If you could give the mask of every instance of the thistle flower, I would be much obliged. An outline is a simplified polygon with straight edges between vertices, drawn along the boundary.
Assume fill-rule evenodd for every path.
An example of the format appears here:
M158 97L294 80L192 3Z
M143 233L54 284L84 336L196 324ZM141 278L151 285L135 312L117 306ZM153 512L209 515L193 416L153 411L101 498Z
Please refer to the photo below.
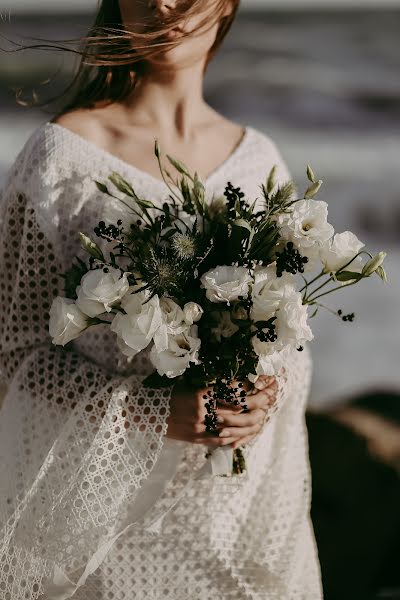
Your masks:
M184 275L185 274L181 264L174 256L169 256L165 248L162 248L157 252L152 248L149 255L143 262L141 267L141 271L143 279L146 283L146 287L151 293L151 297L156 294L160 297L164 295L173 295L179 293Z
M195 237L189 234L176 233L172 238L171 244L172 248L175 253L180 259L187 260L191 259L195 256L196 252L196 246L197 246Z

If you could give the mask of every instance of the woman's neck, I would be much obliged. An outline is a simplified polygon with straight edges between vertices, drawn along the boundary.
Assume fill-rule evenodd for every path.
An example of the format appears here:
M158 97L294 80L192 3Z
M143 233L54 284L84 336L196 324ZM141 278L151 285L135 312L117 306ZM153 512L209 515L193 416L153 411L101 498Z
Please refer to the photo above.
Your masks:
M122 102L122 107L125 113L126 120L145 126L149 125L159 131L162 137L167 138L171 136L178 138L183 141L189 141L194 130L209 117L213 111L206 103L203 96L203 79L204 63L197 63L191 67L172 70L152 71L142 77L131 96Z

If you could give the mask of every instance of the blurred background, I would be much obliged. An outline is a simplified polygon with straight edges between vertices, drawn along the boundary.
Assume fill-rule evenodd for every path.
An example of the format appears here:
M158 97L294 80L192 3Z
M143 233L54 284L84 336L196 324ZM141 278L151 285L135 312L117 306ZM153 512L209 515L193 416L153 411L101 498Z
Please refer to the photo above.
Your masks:
M210 103L230 118L259 128L276 141L295 179L303 190L307 162L325 183L321 197L329 202L330 221L338 232L350 229L373 251L386 250L389 284L385 286L377 276L345 291L339 298L329 297L330 306L357 313L354 323L344 323L327 312L320 312L312 323L316 339L311 344L314 360L314 375L308 418L314 484L313 513L327 599L400 598L399 489L400 457L400 55L399 50L400 0L245 0L234 28L207 75L206 95ZM30 134L53 114L16 106L13 90L20 86L46 95L64 89L74 68L69 55L35 50L0 55L0 181ZM97 1L0 0L0 27L2 35L20 43L33 43L32 38L59 40L85 34L94 17ZM52 85L42 88L39 82L50 79ZM2 48L13 46L2 41Z

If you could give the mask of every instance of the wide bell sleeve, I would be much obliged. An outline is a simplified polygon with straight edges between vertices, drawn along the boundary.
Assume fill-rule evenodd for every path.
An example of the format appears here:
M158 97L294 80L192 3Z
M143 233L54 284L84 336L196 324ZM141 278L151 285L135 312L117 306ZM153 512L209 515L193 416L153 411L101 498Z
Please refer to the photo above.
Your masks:
M35 200L27 186L23 189L16 178L10 176L0 195L0 288L1 304L0 327L0 371L6 380L8 388L0 414L0 596L8 600L50 598L54 600L69 598L101 562L118 536L134 523L144 523L159 490L153 480L151 490L146 494L146 482L150 480L164 445L171 441L165 438L172 386L163 390L151 390L143 386L139 375L122 376L109 371L73 349L53 346L48 331L48 314L53 298L62 293L61 262L56 250L39 224L35 209Z

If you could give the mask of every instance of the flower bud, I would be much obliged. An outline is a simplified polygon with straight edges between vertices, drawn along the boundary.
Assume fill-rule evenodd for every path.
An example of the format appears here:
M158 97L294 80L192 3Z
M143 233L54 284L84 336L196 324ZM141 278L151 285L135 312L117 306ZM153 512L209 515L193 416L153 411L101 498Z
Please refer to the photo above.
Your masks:
M267 193L271 193L276 184L276 179L277 165L274 165L271 170L267 181Z
M102 252L98 245L94 242L86 235L80 232L79 235L82 248L89 254L93 257L99 260L104 261L104 257Z
M314 173L313 170L310 165L307 165L307 176L310 182L314 183L316 182L316 178Z
M386 252L379 252L379 253L369 260L364 266L362 272L363 277L368 277L374 273L382 264L386 256Z
M319 191L321 187L323 182L322 180L319 180L315 182L306 190L304 197L304 198L309 199L314 197Z

